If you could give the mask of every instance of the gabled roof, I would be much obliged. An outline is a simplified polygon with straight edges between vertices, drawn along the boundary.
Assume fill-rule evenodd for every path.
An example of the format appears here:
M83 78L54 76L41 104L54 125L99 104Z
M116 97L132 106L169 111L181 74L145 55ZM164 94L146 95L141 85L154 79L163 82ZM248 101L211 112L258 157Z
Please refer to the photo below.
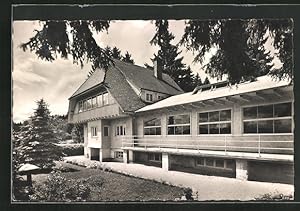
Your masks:
M170 76L163 73L162 80L157 79L153 74L153 70L148 69L135 65L128 63L122 62L118 60L114 60L114 65L110 66L106 72L101 69L96 69L94 73L80 86L70 98L70 99L75 97L89 90L102 84L106 86L108 90L115 99L119 104L124 111L133 112L146 105L140 98L130 85L129 82L133 84L136 88L141 89L145 89L170 95L174 95L183 93L180 87L172 80Z
M223 97L241 94L258 91L260 90L264 90L272 88L287 86L290 84L290 80L286 79L281 81L275 80L270 76L264 76L258 77L256 81L252 82L247 82L241 83L236 85L223 87L212 90L207 90L195 93L191 92L173 96L170 97L150 105L143 107L135 112L143 112L158 109L179 105L196 102Z
M116 67L125 75L126 79L133 83L136 87L144 89L150 90L167 94L174 95L183 93L182 89L181 89L169 75L163 73L162 76L162 80L157 79L153 74L153 70L142 67L128 63L119 61L120 60L114 60L115 64Z

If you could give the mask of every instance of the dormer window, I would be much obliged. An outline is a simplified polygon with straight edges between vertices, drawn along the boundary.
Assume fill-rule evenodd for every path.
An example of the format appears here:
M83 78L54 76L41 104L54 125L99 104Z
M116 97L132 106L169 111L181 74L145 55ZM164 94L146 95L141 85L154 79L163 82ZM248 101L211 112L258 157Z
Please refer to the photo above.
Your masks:
M151 102L153 101L153 95L149 93L146 93L146 101Z

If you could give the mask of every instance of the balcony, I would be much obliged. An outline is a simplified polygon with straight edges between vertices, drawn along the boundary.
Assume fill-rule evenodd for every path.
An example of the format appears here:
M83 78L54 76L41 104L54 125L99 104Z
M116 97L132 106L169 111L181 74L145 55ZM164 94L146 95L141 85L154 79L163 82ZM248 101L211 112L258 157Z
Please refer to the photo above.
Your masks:
M118 104L110 104L112 105L108 105L92 109L83 112L72 114L70 115L69 122L72 123L77 123L86 122L86 121L99 119L112 118L119 116L121 112L120 111Z
M182 137L178 136L158 137L144 137L132 136L123 137L122 144L122 148L137 151L167 152L176 154L195 155L199 155L228 157L228 156L253 159L272 160L293 161L294 148L293 143L294 135L275 135L245 135L241 136L223 135L214 136L210 135L206 136L199 136L195 137L189 136Z

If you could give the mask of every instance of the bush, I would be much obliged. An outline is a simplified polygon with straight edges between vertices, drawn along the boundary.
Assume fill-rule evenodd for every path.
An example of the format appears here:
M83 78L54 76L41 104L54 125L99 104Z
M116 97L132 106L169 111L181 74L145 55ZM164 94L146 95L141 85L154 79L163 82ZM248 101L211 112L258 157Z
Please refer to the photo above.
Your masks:
M62 150L65 156L70 156L83 155L84 153L84 146L81 144L60 144L58 145L62 147Z
M86 180L72 179L67 179L58 172L53 172L49 174L49 175L46 182L42 184L36 185L33 189L34 194L30 195L30 200L35 201L85 201L88 199L90 192L90 187L88 186L87 179Z

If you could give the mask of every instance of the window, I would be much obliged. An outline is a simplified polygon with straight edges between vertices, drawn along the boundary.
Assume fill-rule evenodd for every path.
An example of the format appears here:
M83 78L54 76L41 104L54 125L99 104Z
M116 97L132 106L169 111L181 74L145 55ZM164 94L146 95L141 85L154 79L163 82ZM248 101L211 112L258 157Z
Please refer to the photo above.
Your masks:
M116 136L121 136L126 135L126 132L125 125L123 126L124 125L120 125L116 127Z
M158 100L161 100L162 98L162 96L158 95Z
M292 105L289 101L289 103L285 103L266 105L260 106L248 107L243 109L243 117L244 133L248 134L265 133L292 133L292 116L291 111Z
M150 161L161 162L161 154L157 153L151 153L149 154L148 155L148 160Z
M104 126L103 129L103 136L105 137L109 136L109 127L108 126Z
M148 93L146 93L146 101L148 101L152 102L153 100L153 95Z
M124 158L123 157L123 152L119 151L116 151L115 154L115 158L120 159Z
M186 135L190 134L190 115L188 114L183 114L185 115L181 115L169 116L168 121L168 135Z
M153 118L153 119L145 121L144 124L144 135L161 135L161 119L159 118Z
M102 106L103 104L102 95L99 95L95 98L97 98L97 104L98 106Z
M97 106L97 99L98 98L94 97L92 99L92 108L96 108Z
M224 110L218 111L199 113L198 116L198 121L199 125L198 134L231 134L231 111L229 108L228 110Z
M103 96L103 105L108 105L109 103L109 101L108 96L109 98L108 94L109 93L104 93Z
M97 137L97 127L91 127L91 136L93 137Z
M82 112L83 110L83 101L80 101L79 103L79 107L78 112Z
M221 159L205 158L201 157L196 159L196 166L200 166L213 168L230 169L234 169L234 161L232 160Z

